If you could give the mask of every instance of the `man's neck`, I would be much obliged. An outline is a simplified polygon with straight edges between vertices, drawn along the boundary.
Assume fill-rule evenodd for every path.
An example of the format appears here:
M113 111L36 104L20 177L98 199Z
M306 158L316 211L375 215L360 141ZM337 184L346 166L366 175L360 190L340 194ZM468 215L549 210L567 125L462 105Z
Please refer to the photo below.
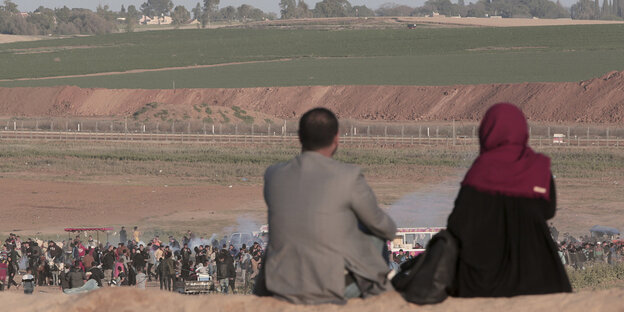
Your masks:
M302 150L302 154L304 152L314 152L322 155L326 157L331 158L333 157L333 150L330 146L329 148L324 148L317 150Z

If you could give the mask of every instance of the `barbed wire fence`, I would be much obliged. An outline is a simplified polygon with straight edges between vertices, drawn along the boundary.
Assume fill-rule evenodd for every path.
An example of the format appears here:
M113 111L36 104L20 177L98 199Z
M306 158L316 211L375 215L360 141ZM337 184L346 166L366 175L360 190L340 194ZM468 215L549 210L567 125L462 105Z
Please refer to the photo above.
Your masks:
M117 119L69 118L23 118L15 117L0 119L0 138L45 139L90 139L89 134L98 134L113 140L160 140L189 141L195 138L199 141L211 142L210 137L229 138L228 142L238 142L240 138L276 138L280 142L297 141L298 121L250 123L209 123L201 120L163 121L158 120L146 121L138 121L131 118ZM340 120L340 135L343 143L362 144L370 143L383 144L478 145L478 124L474 122L455 121L435 122L389 122ZM570 125L551 125L543 123L530 123L531 146L608 146L619 147L624 144L624 127L615 126L578 124Z

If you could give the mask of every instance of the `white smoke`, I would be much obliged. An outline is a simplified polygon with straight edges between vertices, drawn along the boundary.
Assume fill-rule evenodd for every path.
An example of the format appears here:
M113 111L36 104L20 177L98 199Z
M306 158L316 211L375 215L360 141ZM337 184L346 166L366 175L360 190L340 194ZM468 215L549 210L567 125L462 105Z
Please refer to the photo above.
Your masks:
M211 237L210 238L196 237L190 239L189 243L189 247L192 251L196 247L201 246L199 245L208 246L212 246L212 241L217 238L217 234L213 233Z
M445 227L447 223L447 219L454 206L454 201L458 193L460 187L461 175L438 184L426 187L403 197L392 205L387 212L397 224L398 227Z

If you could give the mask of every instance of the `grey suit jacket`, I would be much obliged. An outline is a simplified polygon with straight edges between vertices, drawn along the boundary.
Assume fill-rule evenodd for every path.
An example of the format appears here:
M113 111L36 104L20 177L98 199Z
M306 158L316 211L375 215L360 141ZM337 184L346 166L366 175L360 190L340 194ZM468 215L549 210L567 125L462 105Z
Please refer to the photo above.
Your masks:
M364 297L380 293L391 287L386 278L389 269L381 254L381 250L375 246L371 237L363 232L362 228L372 235L385 240L391 240L396 235L396 226L392 219L378 207L374 194L366 182L359 168L352 165L344 164L315 152L305 152L288 162L275 165L267 169L265 176L264 197L268 207L269 239L265 262L266 288L274 295L295 303L314 304L344 302L345 282L345 270L351 271L359 282L364 281L367 289L362 289Z

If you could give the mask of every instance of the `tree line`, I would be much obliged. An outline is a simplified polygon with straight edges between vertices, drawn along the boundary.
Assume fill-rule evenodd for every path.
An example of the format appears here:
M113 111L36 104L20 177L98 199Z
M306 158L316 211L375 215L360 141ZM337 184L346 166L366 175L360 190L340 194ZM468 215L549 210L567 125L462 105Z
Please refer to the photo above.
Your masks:
M172 0L148 0L138 7L134 5L122 6L119 12L112 11L108 5L98 6L95 11L75 8L71 9L65 7L52 9L41 6L31 13L25 15L21 14L16 4L10 0L5 0L0 7L0 34L40 35L103 34L122 30L133 31L142 16L157 18L170 17L174 26L178 27L193 20L198 21L199 27L205 28L213 21L250 21L271 20L279 18L275 13L267 13L250 5L244 4L238 7L230 6L219 8L220 0L204 0L189 11L182 5L175 6ZM580 0L568 9L563 7L559 1L555 2L548 0L479 0L473 3L465 4L465 0L457 0L456 4L448 0L427 0L422 7L413 7L391 3L385 4L374 10L363 5L354 6L347 0L321 0L311 7L303 0L279 0L280 19L344 17L401 16L422 16L431 15L435 13L448 16L476 17L499 16L503 17L597 19L624 19L624 0L589 0Z
M543 0L479 0L473 3L466 4L464 0L458 0L454 3L449 0L427 0L422 7L414 7L389 3L383 4L375 11L365 6L352 6L348 0L323 0L319 2L312 8L303 0L279 0L281 19L321 17L359 17L382 16L428 16L435 13L447 16L477 17L500 16L506 18L562 18L585 19L623 19L624 0L602 0L602 6L598 0L580 0L569 9L563 7L559 1Z

